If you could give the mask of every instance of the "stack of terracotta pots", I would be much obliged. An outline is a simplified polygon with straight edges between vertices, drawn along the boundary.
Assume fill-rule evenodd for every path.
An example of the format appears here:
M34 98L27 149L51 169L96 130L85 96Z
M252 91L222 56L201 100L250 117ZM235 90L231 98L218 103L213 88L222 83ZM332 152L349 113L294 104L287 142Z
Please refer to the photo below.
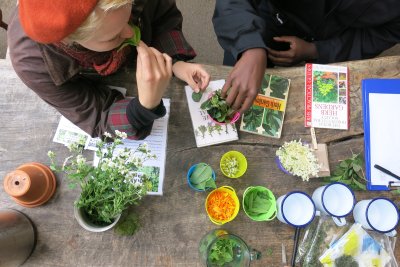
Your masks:
M35 162L27 163L20 166L15 170L7 174L4 180L4 188L7 194L11 196L14 201L23 206L28 207L35 207L43 204L49 200L55 192L56 186L56 181L55 176L48 166Z

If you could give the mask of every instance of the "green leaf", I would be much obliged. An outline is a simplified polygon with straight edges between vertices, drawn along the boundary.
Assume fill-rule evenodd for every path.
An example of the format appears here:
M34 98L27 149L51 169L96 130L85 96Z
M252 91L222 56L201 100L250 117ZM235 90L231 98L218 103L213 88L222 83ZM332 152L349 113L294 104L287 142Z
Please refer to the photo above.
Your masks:
M203 94L200 90L198 93L194 92L192 94L192 98L194 102L199 102L201 99Z
M366 186L367 185L363 184L355 179L353 179L353 183L356 185L359 190L366 190Z
M215 179L210 178L212 179L208 179L205 184L205 188L209 188L214 189L216 188L216 184L214 180Z
M118 49L118 51L119 51L125 47L125 46L129 45L133 46L137 46L139 43L141 39L141 35L140 28L135 25L130 25L134 33L134 35L130 38L125 40Z

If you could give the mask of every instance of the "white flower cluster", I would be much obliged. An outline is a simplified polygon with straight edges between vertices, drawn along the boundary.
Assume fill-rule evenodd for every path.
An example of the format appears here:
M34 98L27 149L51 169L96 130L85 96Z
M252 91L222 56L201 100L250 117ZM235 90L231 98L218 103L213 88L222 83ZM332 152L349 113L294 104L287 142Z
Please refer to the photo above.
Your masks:
M316 176L321 166L318 163L318 161L311 149L307 144L303 144L300 139L299 141L294 140L289 142L286 142L278 149L276 153L282 165L287 171L296 176L302 177L303 181L308 181L310 177Z
M239 163L236 157L226 157L221 165L221 166L223 169L223 170L228 177L233 177L236 175L239 170Z

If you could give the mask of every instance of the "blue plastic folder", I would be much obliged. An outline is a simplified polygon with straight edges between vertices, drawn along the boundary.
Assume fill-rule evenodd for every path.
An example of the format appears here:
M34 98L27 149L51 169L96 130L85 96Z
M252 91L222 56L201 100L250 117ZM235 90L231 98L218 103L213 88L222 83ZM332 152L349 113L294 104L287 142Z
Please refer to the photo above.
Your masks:
M364 129L365 161L366 168L367 190L389 190L400 185L400 180L374 167L376 165L381 166L392 173L400 176L400 79L366 79L362 81L362 101L363 107Z

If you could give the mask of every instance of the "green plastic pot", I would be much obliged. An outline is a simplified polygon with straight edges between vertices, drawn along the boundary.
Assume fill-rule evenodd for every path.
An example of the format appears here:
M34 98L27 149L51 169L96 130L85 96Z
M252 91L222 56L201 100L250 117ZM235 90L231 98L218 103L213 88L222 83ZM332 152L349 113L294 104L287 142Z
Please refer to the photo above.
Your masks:
M243 209L248 217L253 220L256 221L270 221L274 219L276 217L277 213L276 203L276 199L272 191L265 187L261 186L250 186L244 191L243 196L242 203ZM253 191L260 192L266 192L268 196L269 199L271 199L271 203L270 208L268 212L257 215L250 215L246 209L245 201L246 197L248 197L250 192L255 192Z

